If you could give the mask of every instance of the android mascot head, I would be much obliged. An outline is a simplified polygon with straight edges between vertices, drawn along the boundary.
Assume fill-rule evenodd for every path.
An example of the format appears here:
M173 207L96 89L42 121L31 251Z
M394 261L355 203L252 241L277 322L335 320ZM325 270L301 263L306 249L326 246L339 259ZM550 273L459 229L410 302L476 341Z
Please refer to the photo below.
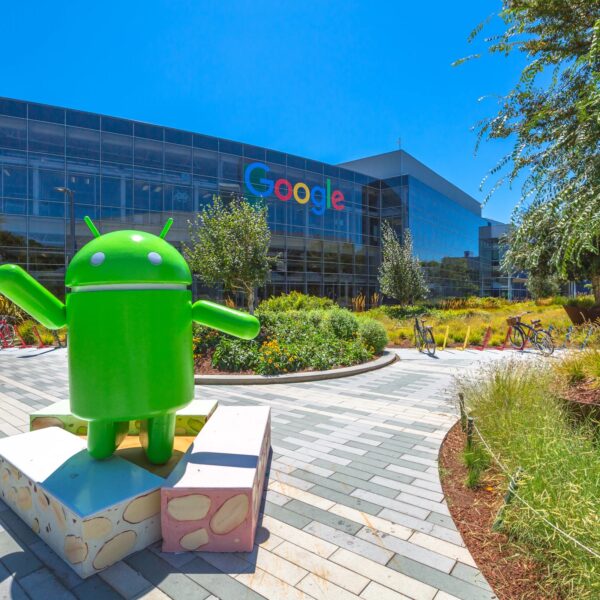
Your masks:
M92 290L124 288L135 289L136 284L141 289L152 289L153 284L163 289L168 285L175 286L186 286L192 284L192 277L188 266L182 255L164 239L172 223L170 218L159 236L140 231L124 230L111 232L101 235L88 217L86 221L95 238L79 250L70 263L67 270L65 284L75 292L85 286L95 286L86 289Z

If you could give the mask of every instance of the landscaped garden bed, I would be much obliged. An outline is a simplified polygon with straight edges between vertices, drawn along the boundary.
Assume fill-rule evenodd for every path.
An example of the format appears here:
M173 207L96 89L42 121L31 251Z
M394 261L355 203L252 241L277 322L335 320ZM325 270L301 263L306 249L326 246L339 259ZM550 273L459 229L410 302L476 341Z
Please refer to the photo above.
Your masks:
M372 319L358 316L327 299L292 293L262 302L255 313L261 323L261 332L255 340L240 340L204 327L195 327L194 344L194 355L197 373L204 374L231 373L273 375L303 371L319 371L365 363L382 353L388 341L383 325Z
M469 487L465 485L469 473L463 457L466 441L466 436L458 422L448 433L441 450L439 463L443 490L453 519L478 567L500 600L531 600L560 598L554 591L548 588L544 589L544 581L546 574L543 564L533 559L525 547L521 546L504 532L493 532L492 526L503 501L505 490L505 479L500 471L491 466L481 477L477 486Z
M451 431L442 448L440 472L451 513L476 561L501 599L550 598L594 599L600 597L600 572L597 568L600 552L600 432L594 416L571 410L571 402L584 387L588 390L600 387L600 352L590 351L585 353L573 353L558 361L508 361L485 367L470 377L459 381L458 389L463 395L467 412L474 420L472 446L467 450L465 436L458 427ZM517 494L502 512L502 522L498 532L492 529L512 477L517 481Z
M436 345L443 346L447 327L446 347L462 347L467 338L467 345L478 346L482 344L489 326L491 330L487 346L500 346L505 342L508 325L506 321L509 316L525 313L530 313L523 316L523 321L527 323L532 319L540 319L545 330L552 325L552 335L557 346L562 345L572 324L563 306L567 303L568 299L561 296L528 301L513 302L500 298L483 298L475 297L459 299L449 299L412 306L382 306L371 309L363 314L368 317L378 320L385 328L391 344L400 347L414 347L414 319L416 315L424 314L427 324L432 326ZM571 330L569 343L577 347L588 337L587 345L600 342L597 332L588 338L589 323Z

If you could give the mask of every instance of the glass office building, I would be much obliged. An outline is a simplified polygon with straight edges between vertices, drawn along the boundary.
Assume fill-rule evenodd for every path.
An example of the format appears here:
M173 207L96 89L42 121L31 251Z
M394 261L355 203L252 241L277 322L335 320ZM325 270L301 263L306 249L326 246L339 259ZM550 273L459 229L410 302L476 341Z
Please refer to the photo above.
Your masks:
M400 153L401 162L421 165L425 170L399 167L382 176L370 163L381 163L381 156L336 166L230 140L119 118L0 97L0 261L19 264L54 292L62 296L65 267L72 253L91 239L82 217L89 214L102 232L128 228L159 232L168 216L175 221L168 238L176 247L188 237L188 222L218 195L225 199L240 195L267 203L273 253L280 255L269 284L258 295L263 296L296 290L331 297L345 304L361 292L368 297L377 290L377 274L380 261L380 220L389 219L400 233L409 226L415 239L415 250L426 266L434 295L454 295L479 292L479 228L487 223L480 217L480 205L464 193L459 197L440 184L441 179L407 154ZM72 189L76 236L71 236L70 195L55 188ZM473 272L478 285L471 289Z

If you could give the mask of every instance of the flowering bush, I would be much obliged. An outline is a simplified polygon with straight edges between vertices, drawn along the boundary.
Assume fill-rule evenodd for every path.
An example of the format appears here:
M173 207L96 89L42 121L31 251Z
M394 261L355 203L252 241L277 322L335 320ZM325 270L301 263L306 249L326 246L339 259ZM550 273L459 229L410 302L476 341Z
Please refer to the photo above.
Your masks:
M264 342L260 348L259 355L259 359L256 370L260 374L270 375L297 371L303 367L302 361L293 348L286 345L280 345L276 338Z
M209 358L213 367L221 370L235 372L251 370L259 374L272 375L307 370L323 370L365 362L383 350L387 338L384 330L382 338L379 323L363 325L349 310L329 305L330 301L299 294L291 295L291 301L286 297L278 297L262 303L256 313L261 323L261 332L255 340L250 341L240 340L204 327L195 326L194 351L196 358ZM271 305L301 307L288 310L272 310Z

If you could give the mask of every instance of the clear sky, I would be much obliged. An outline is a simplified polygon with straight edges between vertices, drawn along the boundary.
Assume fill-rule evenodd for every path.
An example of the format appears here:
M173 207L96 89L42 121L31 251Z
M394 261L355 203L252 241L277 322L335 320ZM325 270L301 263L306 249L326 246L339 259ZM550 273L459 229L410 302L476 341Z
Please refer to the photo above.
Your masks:
M167 0L80 2L30 0L26 2L3 2L0 14L1 95L126 117L229 138L333 163L397 149L399 137L403 148L482 202L485 194L479 191L479 182L507 146L487 143L474 158L475 135L471 128L480 118L495 112L495 100L477 101L481 96L505 93L518 78L518 60L490 56L455 68L450 63L483 47L466 43L470 30L488 15L499 10L501 0L435 0L416 2L405 0ZM497 193L484 208L485 217L508 220L520 190L506 188Z

